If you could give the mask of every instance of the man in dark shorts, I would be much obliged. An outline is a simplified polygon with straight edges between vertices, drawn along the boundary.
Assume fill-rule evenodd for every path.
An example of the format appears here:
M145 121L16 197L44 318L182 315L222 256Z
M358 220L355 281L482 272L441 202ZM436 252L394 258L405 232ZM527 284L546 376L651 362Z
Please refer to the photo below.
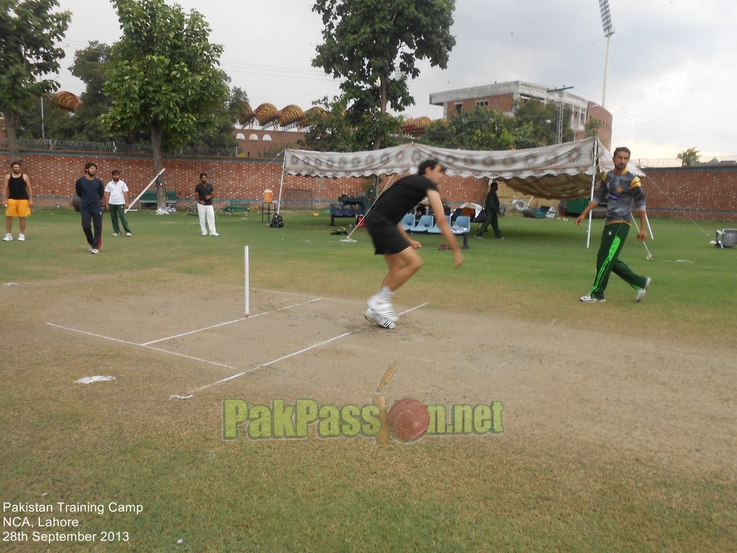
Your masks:
M404 215L411 210L426 197L429 202L435 216L437 226L453 252L454 265L459 268L463 262L463 256L447 221L437 186L444 173L444 167L436 160L427 160L420 164L418 174L399 179L381 194L365 218L366 226L375 246L375 255L383 255L389 268L389 272L382 282L381 290L367 301L366 319L374 321L384 328L393 329L398 319L391 303L391 298L394 292L422 267L422 259L415 250L421 248L421 244L409 237L402 227L400 222Z
M89 245L91 254L98 254L101 246L101 242L103 215L102 199L104 196L104 186L102 180L96 177L97 166L94 162L90 162L85 165L85 174L76 181L75 190L81 202L81 224ZM91 225L95 226L93 236Z

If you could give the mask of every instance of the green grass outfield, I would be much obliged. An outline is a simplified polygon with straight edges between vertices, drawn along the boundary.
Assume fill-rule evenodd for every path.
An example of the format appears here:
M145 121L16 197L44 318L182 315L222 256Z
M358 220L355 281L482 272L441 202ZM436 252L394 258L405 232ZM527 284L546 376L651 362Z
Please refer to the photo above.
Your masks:
M561 443L542 449L522 438L425 440L411 447L378 448L373 440L309 440L284 442L222 442L217 429L203 421L220 408L207 405L205 418L186 402L158 404L146 398L146 384L137 385L141 397L110 398L92 388L65 394L52 377L76 363L116 363L102 348L77 360L73 340L56 352L33 340L45 304L64 303L66 297L113 295L121 302L135 301L142 291L175 290L184 304L190 294L209 293L214 303L243 300L224 295L243 282L243 246L250 246L251 287L315 294L338 299L362 300L373 294L387 269L362 228L349 244L330 234L329 216L286 212L284 229L268 229L259 214L217 218L219 238L201 237L196 216L128 214L133 236L113 238L107 212L101 254L89 255L77 212L41 209L28 219L27 242L0 243L0 283L32 287L35 295L23 305L6 301L2 308L0 354L0 502L43 503L47 494L69 503L132 502L146 506L143 516L120 515L107 530L130 532L130 541L91 545L2 543L3 551L224 551L228 552L357 551L608 551L737 551L737 488L734 466L706 475L660 466L656 460L629 457L598 442L583 450ZM710 344L737 352L734 329L737 306L737 248L721 250L708 243L715 231L735 224L703 221L651 220L656 239L648 242L653 261L632 233L621 257L636 271L654 279L643 303L634 303L634 291L612 275L605 304L583 305L577 299L591 288L602 221L595 221L591 249L585 249L586 229L562 220L532 220L508 216L500 219L505 241L471 239L463 268L453 269L451 252L438 251L442 236L421 236L424 269L396 294L396 303L408 306L430 301L426 309L547 323L554 319L574 329L616 329L617 336L651 336L705 348ZM95 309L75 302L68 309ZM24 530L5 523L3 532Z

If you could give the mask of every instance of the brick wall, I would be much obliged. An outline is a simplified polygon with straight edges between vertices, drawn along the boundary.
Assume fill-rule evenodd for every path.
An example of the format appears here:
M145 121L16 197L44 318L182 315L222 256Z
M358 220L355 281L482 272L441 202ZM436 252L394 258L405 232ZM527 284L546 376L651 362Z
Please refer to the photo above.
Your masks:
M647 175L643 181L648 200L648 211L655 216L737 221L737 167L644 169ZM95 155L74 153L44 151L23 153L23 170L30 175L38 207L60 203L66 207L77 178L83 175L84 164L91 160L97 163L100 177L107 183L112 169L119 169L133 194L137 195L148 183L154 175L151 157L146 155L118 154ZM234 198L262 201L265 189L271 189L278 198L282 161L235 158L164 156L168 190L175 190L181 198L191 198L201 172L206 172L214 186L218 198ZM311 190L315 209L320 209L336 201L341 194L357 195L366 179L346 178L342 179L312 178L285 175L284 189ZM446 202L453 204L468 202L482 203L487 189L486 179L465 179L447 176L440 185L441 195ZM9 156L3 151L0 160L4 173L9 167ZM380 187L399 177L385 177Z
M66 208L77 178L84 175L84 165L91 160L98 165L98 175L106 184L109 180L112 169L118 169L134 197L147 185L154 175L151 156L130 154L89 154L45 151L23 152L23 171L31 177L34 195L38 199L37 208L60 203ZM282 169L282 159L272 161L241 158L231 158L164 156L166 189L176 191L181 198L191 198L201 172L206 172L218 198L234 198L262 201L265 189L271 189L277 199ZM285 175L284 189L311 190L315 209L335 203L341 194L358 195L366 179L345 178L339 179L302 177ZM441 187L441 196L451 202L482 201L486 190L486 180L446 178ZM0 160L2 167L9 168L10 159L7 153L1 153ZM385 177L380 187L384 186L392 177Z
M737 221L737 167L685 167L681 168L642 168L646 175L642 182L647 196L648 213L656 217L691 218L698 219Z

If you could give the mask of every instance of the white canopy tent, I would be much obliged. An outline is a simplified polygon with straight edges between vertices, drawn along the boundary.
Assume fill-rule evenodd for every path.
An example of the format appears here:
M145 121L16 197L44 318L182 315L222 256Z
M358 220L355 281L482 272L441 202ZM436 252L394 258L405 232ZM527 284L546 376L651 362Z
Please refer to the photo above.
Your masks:
M437 159L445 167L447 175L502 180L509 186L522 194L549 199L570 199L593 195L596 174L614 169L611 155L597 137L580 141L532 149L500 151L478 151L445 149L413 143L375 151L339 153L286 149L279 194L280 205L284 174L318 177L338 178L343 177L366 177L377 175L410 174L415 173L420 163L427 159ZM639 176L644 176L641 170L630 163L628 170Z

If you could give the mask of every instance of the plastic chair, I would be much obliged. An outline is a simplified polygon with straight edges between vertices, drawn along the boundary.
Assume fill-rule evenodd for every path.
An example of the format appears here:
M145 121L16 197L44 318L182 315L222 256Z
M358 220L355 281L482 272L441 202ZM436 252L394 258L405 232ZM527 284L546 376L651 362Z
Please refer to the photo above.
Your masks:
M434 217L431 215L423 215L420 219L416 226L411 232L418 233L423 233L428 231L428 229L433 227L434 223Z
M430 234L441 234L441 232L436 223L426 231ZM446 215L446 219L448 223L449 227L451 223L451 219L450 215Z
M468 236L470 232L471 228L471 218L468 216L460 216L455 220L455 225L451 228L452 232L456 235L463 235L463 242L462 249L469 249L468 240Z
M415 228L416 224L414 213L407 213L403 218L401 222L403 229L407 232L413 232L414 228Z

